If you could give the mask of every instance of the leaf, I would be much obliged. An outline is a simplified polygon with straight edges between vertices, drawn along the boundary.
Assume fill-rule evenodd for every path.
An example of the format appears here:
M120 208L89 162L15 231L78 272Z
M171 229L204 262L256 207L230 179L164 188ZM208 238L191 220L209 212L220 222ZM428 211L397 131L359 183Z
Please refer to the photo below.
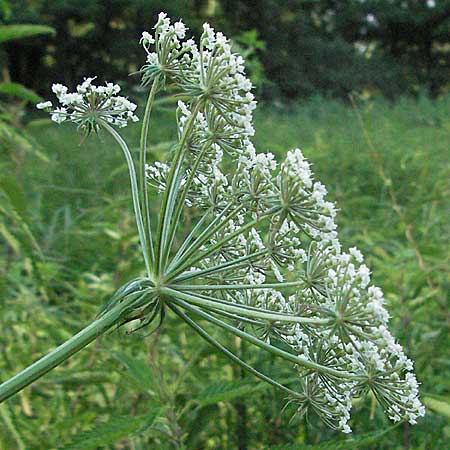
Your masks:
M12 435L17 445L17 450L25 450L26 448L24 443L14 423L14 421L6 404L0 404L0 417L4 423L6 428Z
M101 383L112 382L115 380L114 373L106 372L100 372L88 371L86 372L70 373L59 376L55 376L44 378L39 382L43 385L47 385L52 386L56 384L64 385L66 387L76 387L93 384L97 385Z
M8 230L3 223L0 223L0 235L4 237L3 238L9 245L15 253L17 255L19 255L21 246L19 242Z
M4 25L0 26L0 43L12 40L21 39L33 36L45 34L55 34L54 28L47 26L41 25L23 24L18 25Z
M302 445L296 444L285 446L287 445L282 445L274 447L270 450L353 450L351 449L362 450L374 444L387 434L399 426L400 422L382 431L370 432L353 438L341 440L331 440L315 445Z
M430 397L423 397L423 403L430 409L436 413L445 417L450 418L450 402L442 397L436 397L438 396Z
M26 152L32 153L41 160L45 162L50 162L49 158L41 151L38 143L34 141L31 137L10 125L0 119L0 145L4 145L10 148L11 150L19 148Z
M259 382L251 384L244 384L239 381L223 381L211 384L201 391L198 397L194 400L199 406L203 407L215 404L224 401L228 401L260 391L271 388L271 385L265 382ZM285 384L295 380L292 377L291 379L284 380L280 381Z
M95 450L99 447L110 445L121 439L128 437L136 433L142 432L151 427L159 413L159 408L155 408L148 415L132 416L125 416L114 418L107 422L97 424L91 429L80 433L73 439L71 443L63 448L67 450Z
M37 252L42 259L43 256L42 251L35 237L32 232L26 218L26 198L21 188L13 178L9 177L4 177L0 182L0 199L1 197L1 193L6 201L4 206L0 203L0 213L8 217L16 222L22 232L26 237L28 241ZM10 245L17 251L18 249L11 240ZM2 233L6 238L6 228Z
M153 375L151 369L145 361L137 358L132 358L123 353L119 352L114 352L114 358L122 364L128 369L128 374L139 386L143 390L149 393L153 393L154 386L152 381L153 379Z
M13 96L25 100L29 102L36 103L42 101L42 97L41 97L33 91L27 88L19 83L10 82L6 83L0 83L0 94L3 94Z

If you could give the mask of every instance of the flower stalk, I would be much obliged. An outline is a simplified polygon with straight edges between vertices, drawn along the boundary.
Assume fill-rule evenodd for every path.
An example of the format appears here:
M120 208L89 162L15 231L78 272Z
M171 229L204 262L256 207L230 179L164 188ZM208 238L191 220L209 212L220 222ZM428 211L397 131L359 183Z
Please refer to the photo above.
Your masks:
M149 255L151 264L153 264L155 258L154 254L152 230L150 217L150 213L148 191L148 186L146 182L147 150L147 141L151 114L156 94L159 88L159 77L156 77L153 82L146 105L142 124L140 140L139 179L139 190L141 194L141 208L143 212L144 230L146 230L146 239L150 253Z

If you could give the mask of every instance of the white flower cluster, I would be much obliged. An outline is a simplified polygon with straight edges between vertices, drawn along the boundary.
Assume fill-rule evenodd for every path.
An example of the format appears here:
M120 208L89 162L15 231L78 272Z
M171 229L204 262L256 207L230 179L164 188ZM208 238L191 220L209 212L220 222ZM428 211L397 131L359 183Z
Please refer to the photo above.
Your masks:
M181 42L185 37L187 28L181 21L171 24L170 20L165 13L161 12L158 17L158 20L154 28L155 30L154 36L145 30L142 34L141 42L147 54L147 64L142 68L143 80L144 85L151 83L157 77L161 77L163 82L172 81L177 77L182 69L183 57L190 49L190 45L192 41ZM150 50L154 45L155 51Z
M42 109L51 113L51 119L58 123L69 121L76 123L79 127L88 133L92 131L98 131L103 122L121 128L126 127L129 121L137 122L138 118L134 113L137 106L126 98L122 96L117 95L120 91L120 86L112 83L107 83L103 86L96 86L92 84L93 78L87 78L79 85L78 85L75 92L69 93L67 87L61 84L53 84L52 89L61 105L62 106L54 108L50 101L43 102L36 105L37 109Z
M148 31L143 33L141 41L147 53L147 64L141 69L144 85L158 77L166 83L171 82L187 96L191 105L200 103L209 105L203 112L210 131L216 137L221 136L220 143L238 151L245 146L242 141L253 135L252 113L256 105L253 94L251 92L252 84L245 76L244 61L242 57L233 53L229 41L221 32L216 33L208 24L204 24L199 46L191 39L183 41L187 29L181 21L172 25L165 13L160 13L155 28L154 38ZM186 116L190 114L187 106L182 113Z
M198 217L199 235L208 237L196 248L177 255L177 261L195 261L189 266L182 266L167 277L181 288L187 280L202 287L194 292L200 297L303 319L290 321L255 319L242 321L242 328L266 342L281 339L304 364L298 364L299 380L298 393L292 399L301 415L311 409L329 426L347 432L351 431L348 423L353 398L371 390L392 420L407 420L413 424L425 411L418 398L418 386L411 362L387 329L388 314L383 305L383 295L380 288L370 285L370 273L359 250L354 247L343 253L337 232L335 204L326 200L327 190L323 184L315 180L309 164L300 149L289 151L284 161L279 165L272 153L257 153L251 141L253 133L252 116L255 105L249 80L244 76L244 59L233 53L226 37L205 23L198 47L192 39L184 42L185 28L181 22L174 24L162 13L155 28L155 36L143 33L142 42L148 54L147 65L142 69L144 82L160 79L173 85L187 100L178 104L177 115L180 142L184 142L180 187L188 191L181 201L191 208L191 217ZM171 166L161 163L146 167L148 180L160 190L164 190Z
M303 163L296 180L294 174L287 171L293 156L301 161L299 150L290 153L275 180L279 182L283 175L298 188L292 193L293 201L281 217L285 217L280 227L280 213L272 199L273 210L262 209L271 218L268 233L259 232L254 228L246 231L246 225L255 214L251 199L246 205L248 209L241 209L236 220L230 220L201 250L207 252L209 248L225 240L227 236L236 236L202 261L190 276L194 277L197 269L201 284L228 284L261 285L275 281L281 284L278 288L224 290L221 296L229 302L324 321L320 326L315 326L277 322L243 325L249 331L267 341L273 338L282 340L292 348L292 352L305 360L355 376L348 379L299 367L299 373L303 389L294 400L300 413L309 405L328 425L346 432L351 432L348 422L353 398L371 389L392 420L406 419L413 425L419 416L424 415L424 409L418 398L418 384L412 371L413 366L387 328L388 314L383 305L383 294L378 287L370 286L370 273L359 250L352 247L348 253L342 253L334 221L334 206L324 200L324 187L313 180L309 165ZM206 268L223 266L233 260L244 261L221 272L219 280L216 273L202 275ZM271 174L271 157L266 155L253 165L264 174ZM296 291L288 295L282 285L284 279L302 281ZM275 195L287 192L274 182L270 186ZM199 293L209 297L217 295L217 291L206 288ZM325 209L327 220L321 218Z

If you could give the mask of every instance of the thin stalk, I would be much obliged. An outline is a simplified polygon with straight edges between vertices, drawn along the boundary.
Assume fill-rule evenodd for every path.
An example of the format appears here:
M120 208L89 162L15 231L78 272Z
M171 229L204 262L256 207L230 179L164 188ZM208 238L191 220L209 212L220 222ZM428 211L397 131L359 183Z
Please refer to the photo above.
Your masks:
M196 233L200 230L203 225L208 219L210 213L212 209L211 208L205 212L203 216L199 219L197 223L187 236L171 261L167 269L169 272L175 264L176 264L178 260L180 255L182 255L195 237Z
M141 207L143 211L144 225L144 230L146 230L146 236L150 253L150 259L153 264L154 261L154 252L150 216L150 212L148 196L148 191L145 171L147 151L147 140L151 113L154 102L155 95L159 87L159 77L156 77L152 85L147 101L142 124L140 140L139 184L141 197Z
M170 253L170 250L172 246L176 231L186 198L188 194L190 188L194 180L195 175L202 160L207 151L211 146L210 142L203 143L203 145L201 150L198 155L191 169L187 180L183 188L181 195L177 198L177 202L176 204L172 222L169 230L167 247L164 253L164 266L167 262L167 259Z
M203 299L213 301L216 303L221 303L227 305L231 304L229 303L231 302L221 299L220 299L203 294L197 294L196 292L195 296ZM239 308L244 309L250 311L260 311L269 313L273 313L273 311L262 308L259 308L245 304L238 304ZM283 313L277 313L285 316L287 316Z
M0 385L0 403L4 401L30 384L41 377L54 368L85 347L99 336L103 334L109 329L119 322L123 314L124 307L122 303L115 307L96 320L58 347L31 365Z
M185 293L169 288L161 288L161 292L173 297L187 301L196 305L196 306L225 311L230 313L234 313L256 319L263 319L275 322L283 322L307 324L321 325L329 323L328 319L313 318L303 317L286 314L280 314L268 311L252 310L245 309L236 304L220 302L218 302L213 299L209 300L207 298Z
M211 254L236 237L258 224L269 216L266 215L252 221L241 227L235 231L231 233L221 240L215 244L209 247L204 251L199 254L192 259L185 260L185 258L181 258L180 262L180 266L171 274L168 280L174 279L177 275L181 274L186 269L193 266L195 264ZM222 222L216 228L220 229L227 222Z
M362 379L358 375L330 368L308 360L299 357L273 346L221 320L197 308L182 300L173 298L173 302L187 310L194 313L208 321L228 331L241 338L246 340L259 347L275 355L292 362L300 366L308 368L315 371L319 371L341 379L358 380Z
M143 224L142 215L139 200L139 194L134 163L130 152L126 143L113 127L106 123L102 125L113 137L119 144L125 156L127 162L130 178L133 202L136 221L138 232L146 269L148 277L151 277L151 272L147 249L145 232Z
M246 363L221 344L208 333L187 315L171 303L169 307L183 320L208 342L215 347L230 359L263 381L267 382L290 395L297 397L298 393L288 388L253 368L253 367Z
M179 177L179 172L182 160L182 154L188 137L194 125L196 117L202 104L197 103L192 110L191 115L183 130L183 133L172 161L168 176L160 211L160 216L158 226L158 230L156 238L155 261L155 268L160 275L162 271L161 263L166 244L166 235L168 231L168 227L172 214L172 206L174 199L174 183Z
M293 282L274 283L252 284L236 284L214 285L192 285L176 284L176 287L181 290L193 291L200 290L244 290L251 289L255 290L268 289L277 289L293 287L297 287L302 285L305 283L302 281L295 281Z
M177 282L189 280L189 279L202 277L209 274L215 274L227 270L231 268L236 269L244 265L249 261L268 254L268 250L266 248L265 250L261 250L227 262L214 266L208 268L187 273L187 274L177 277Z
M197 250L218 230L227 222L238 214L242 210L244 206L241 204L225 217L230 208L230 205L226 206L222 212L214 218L194 241L181 253L181 248L177 251L166 272L166 278L170 276L174 270L176 270L178 264L180 264L193 254ZM183 249L186 246L182 245Z

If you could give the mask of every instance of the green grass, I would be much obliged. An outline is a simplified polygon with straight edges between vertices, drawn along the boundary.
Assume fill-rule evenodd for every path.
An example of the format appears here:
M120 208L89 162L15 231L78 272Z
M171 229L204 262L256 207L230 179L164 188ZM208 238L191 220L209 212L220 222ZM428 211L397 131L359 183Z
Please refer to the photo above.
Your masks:
M345 247L357 245L365 252L375 282L385 290L394 333L414 360L429 413L416 427L398 427L387 433L366 436L355 448L401 449L408 443L416 449L444 448L450 434L449 415L448 315L447 310L449 225L450 97L436 101L403 99L394 105L382 100L358 104L364 128L352 106L316 98L290 109L267 105L258 108L255 142L259 151L271 151L280 159L289 148L301 147L314 166L317 177L327 185L330 198L338 202L340 236ZM248 448L308 444L344 437L321 427L312 416L307 429L304 421L289 423L290 415L282 412L283 400L277 393L244 374L197 337L183 324L170 316L161 331L150 336L114 332L88 348L13 399L0 406L0 449L86 448L88 441L96 449L101 441L108 448L237 448L237 440L247 440ZM2 179L10 183L8 203L20 216L3 218L0 270L0 378L5 379L88 323L113 290L142 271L125 164L120 151L106 135L103 141L94 137L83 144L72 126L29 126L47 160L13 149L1 156ZM351 422L355 438L390 427L378 405L374 409L370 398L355 405ZM159 110L151 132L151 158L166 158L168 143L176 135L172 114ZM228 343L265 372L285 373L284 365L230 339ZM137 126L125 132L131 147L138 147ZM45 256L39 256L21 222L25 222Z

